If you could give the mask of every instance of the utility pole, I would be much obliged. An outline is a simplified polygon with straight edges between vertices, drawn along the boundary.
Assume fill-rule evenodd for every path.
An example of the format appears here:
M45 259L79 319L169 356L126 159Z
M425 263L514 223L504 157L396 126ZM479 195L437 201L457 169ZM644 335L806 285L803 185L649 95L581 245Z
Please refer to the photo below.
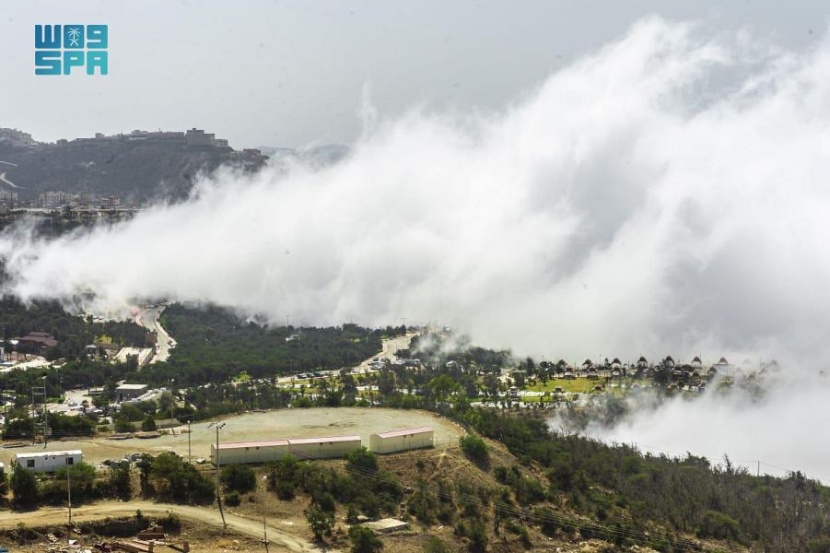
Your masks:
M219 430L224 427L226 423L222 422L214 422L209 424L208 428L212 427L216 429L216 437L215 448L216 456L215 460L216 472L216 499L223 525L223 531L227 530L227 527L223 511L221 496L219 465L220 460L219 437Z
M188 460L189 464L192 464L192 460L191 439L191 419L189 418L187 422L188 432Z
M263 517L263 534L264 532L263 542L265 546L265 549L266 553L268 553L269 549L269 542L267 536L267 532L266 519L267 518Z
M71 539L72 521L71 523L72 517L71 492L71 483L70 476L71 466L67 466L67 486L68 508L69 512L68 517L68 539Z

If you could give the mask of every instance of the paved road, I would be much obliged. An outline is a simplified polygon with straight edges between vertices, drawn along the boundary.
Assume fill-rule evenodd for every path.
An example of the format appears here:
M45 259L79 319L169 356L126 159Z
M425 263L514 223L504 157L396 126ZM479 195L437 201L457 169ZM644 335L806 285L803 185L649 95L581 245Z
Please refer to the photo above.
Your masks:
M175 340L167 333L160 323L159 319L161 314L164 310L166 306L158 306L156 307L143 309L135 316L135 322L143 327L156 332L157 340L157 346L155 354L150 363L165 361L168 359L170 350L174 348L176 344Z
M221 527L222 522L218 511L214 508L186 506L134 500L127 503L108 501L73 509L73 521L97 520L109 516L121 515L132 516L139 509L145 514L163 515L170 511L176 513L180 518L214 526ZM68 513L66 508L49 507L30 512L4 512L0 520L0 530L14 529L20 522L30 527L67 523ZM315 553L323 551L304 539L291 535L283 529L268 524L268 538L271 543L284 547L295 553ZM252 519L233 514L225 513L228 530L256 539L262 538L263 533L262 519Z
M20 189L21 187L16 185L10 181L5 178L6 174L6 172L2 172L4 173L0 173L0 182L6 183L7 184L16 189Z

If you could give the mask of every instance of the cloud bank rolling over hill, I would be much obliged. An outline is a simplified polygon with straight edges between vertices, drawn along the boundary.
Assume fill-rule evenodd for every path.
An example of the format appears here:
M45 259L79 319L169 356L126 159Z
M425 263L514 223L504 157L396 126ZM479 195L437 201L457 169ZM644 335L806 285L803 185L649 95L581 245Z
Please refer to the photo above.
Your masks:
M282 323L289 314L293 324L337 324L351 320L369 325L436 322L464 329L480 344L557 357L691 355L775 356L784 361L816 363L827 358L823 340L830 330L830 298L823 292L830 273L828 198L824 181L830 173L829 45L823 41L805 55L782 51L739 33L713 36L695 25L643 19L624 37L547 78L536 90L525 92L498 113L435 113L420 108L399 119L379 121L338 165L321 169L265 170L252 177L225 172L200 183L188 202L151 208L125 225L38 241L21 228L0 237L0 252L13 279L6 290L23 298L64 297L93 289L95 310L118 310L138 297L217 303Z

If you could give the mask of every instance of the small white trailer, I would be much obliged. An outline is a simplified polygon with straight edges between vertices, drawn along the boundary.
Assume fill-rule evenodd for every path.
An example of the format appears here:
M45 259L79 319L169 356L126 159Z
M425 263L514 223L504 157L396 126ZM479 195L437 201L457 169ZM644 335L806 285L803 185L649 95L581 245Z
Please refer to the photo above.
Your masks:
M389 431L370 435L370 450L375 453L382 454L425 448L433 448L434 431L432 427L418 427Z
M211 459L214 465L221 466L229 464L266 463L272 461L278 461L289 453L289 442L285 440L271 440L269 441L256 441L223 443L219 444L218 457L215 443L211 445Z
M361 437L356 436L345 436L314 438L289 438L289 451L291 455L300 459L306 459L310 460L319 459L341 458L347 454L361 448Z
M14 466L26 468L34 471L47 473L54 472L63 467L77 464L83 461L83 455L81 450L69 450L67 451L62 451L31 453L21 453L15 455Z

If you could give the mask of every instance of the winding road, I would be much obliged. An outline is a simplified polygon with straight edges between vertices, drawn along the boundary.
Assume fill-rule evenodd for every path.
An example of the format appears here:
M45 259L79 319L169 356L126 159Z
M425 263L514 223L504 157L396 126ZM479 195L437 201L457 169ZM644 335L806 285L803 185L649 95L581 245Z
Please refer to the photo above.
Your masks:
M182 519L218 527L223 525L218 511L212 508L169 504L138 500L133 500L128 502L105 501L92 505L73 508L73 522L77 522L102 519L107 516L133 516L137 510L141 510L143 514L162 515L173 512ZM25 512L4 512L0 520L0 530L14 529L20 522L31 527L65 524L68 518L67 508L43 507L35 511ZM280 528L267 524L268 541L296 553L317 553L323 551L306 540L292 535ZM263 535L262 519L251 519L239 515L226 513L225 517L228 529L236 533L259 540Z
M166 361L170 355L170 350L174 348L176 344L175 340L170 336L162 326L160 322L160 317L165 308L162 304L159 306L143 309L135 316L135 322L143 327L156 333L156 351L150 363L161 362Z

